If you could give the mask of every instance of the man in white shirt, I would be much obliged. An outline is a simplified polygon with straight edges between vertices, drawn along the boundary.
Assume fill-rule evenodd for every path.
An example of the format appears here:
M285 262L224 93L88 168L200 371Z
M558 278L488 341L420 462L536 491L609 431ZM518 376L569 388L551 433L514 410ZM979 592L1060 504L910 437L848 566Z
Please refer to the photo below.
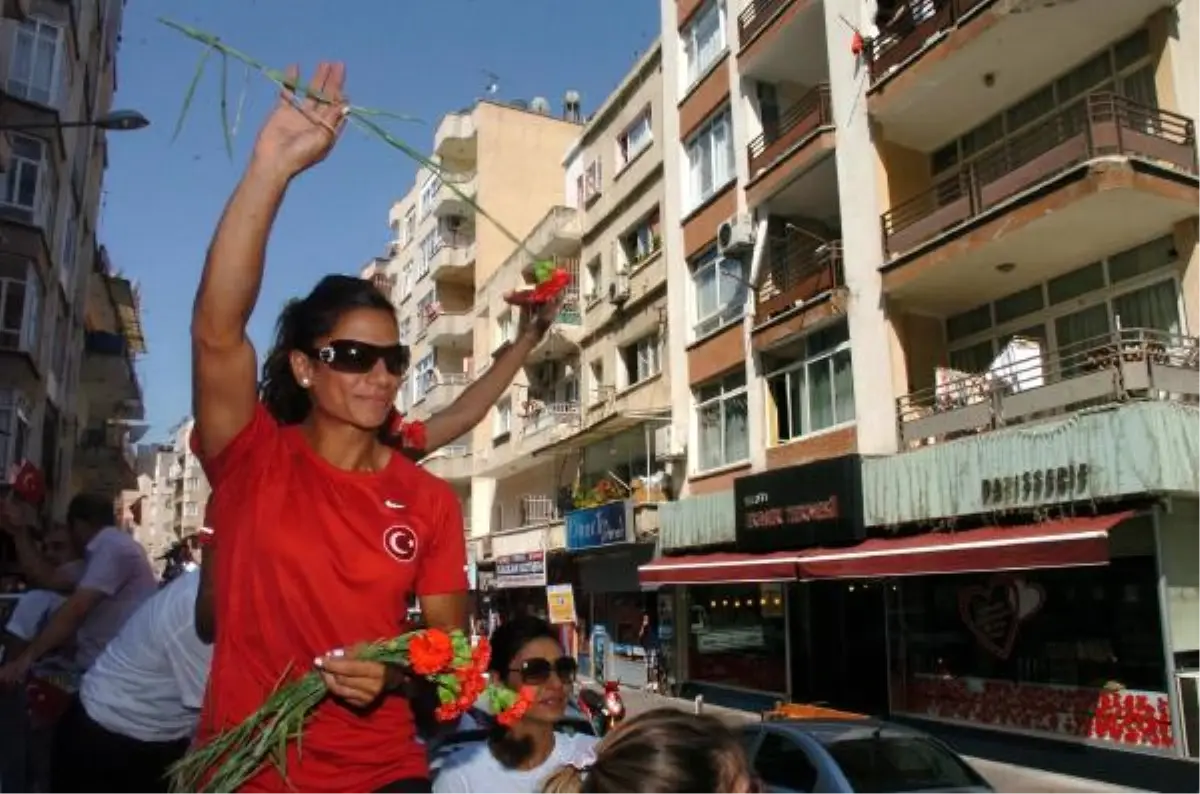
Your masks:
M57 763L53 771L53 791L146 792L167 792L166 770L184 755L196 727L206 687L212 651L196 634L194 612L200 578L198 570L184 573L145 603L131 618L86 673L78 697L56 731L54 757L71 761Z
M75 660L81 670L88 669L134 611L157 590L158 584L142 547L129 535L116 528L112 501L98 495L80 494L72 500L68 509L68 526L75 541L84 551L84 570L78 582L63 604L23 652L0 667L0 686L22 684L34 664L44 656L74 640L77 648Z

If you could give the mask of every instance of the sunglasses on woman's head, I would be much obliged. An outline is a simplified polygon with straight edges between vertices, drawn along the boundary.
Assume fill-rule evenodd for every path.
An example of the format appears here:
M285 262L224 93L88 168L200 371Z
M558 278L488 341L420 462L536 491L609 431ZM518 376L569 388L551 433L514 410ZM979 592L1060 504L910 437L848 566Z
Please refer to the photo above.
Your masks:
M563 656L552 662L544 658L525 659L523 663L510 671L520 674L523 684L538 686L548 681L553 672L563 683L572 683L575 679L578 669L577 661L573 657Z
M325 345L308 354L324 363L334 371L351 374L364 374L370 372L378 361L382 359L387 370L393 376L402 376L409 365L409 348L401 344L386 346L380 346L353 340L332 340Z

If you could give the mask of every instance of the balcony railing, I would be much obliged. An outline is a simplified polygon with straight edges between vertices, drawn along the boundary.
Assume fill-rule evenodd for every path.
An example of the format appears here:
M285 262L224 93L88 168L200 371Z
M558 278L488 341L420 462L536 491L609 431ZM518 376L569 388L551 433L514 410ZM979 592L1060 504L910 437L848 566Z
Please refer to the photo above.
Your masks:
M783 248L780 256L772 255L768 275L758 288L756 318L759 324L778 312L786 309L801 301L806 301L843 285L842 256L842 241L832 241L816 248L795 246Z
M578 401L568 401L545 403L539 400L533 399L526 404L522 434L526 437L532 436L554 427L562 425L578 425L582 419Z
M750 0L738 16L739 45L743 47L762 30L785 8L794 0Z
M917 54L938 34L958 25L970 14L993 0L910 0L896 4L897 15L882 25L878 36L868 50L871 78L873 82L882 78Z
M1200 398L1200 345L1197 338L1144 329L1127 329L1093 338L1044 355L1034 341L1024 343L1025 355L1002 355L987 372L976 375L940 369L935 386L906 395L897 400L898 432L902 449L1049 418L1091 405L1150 398L1195 402Z
M785 110L776 122L764 125L764 132L751 141L747 148L750 178L754 177L760 170L769 166L778 158L796 146L810 139L820 131L833 125L830 90L827 84L817 86Z
M1194 175L1198 172L1194 121L1181 115L1141 104L1111 93L1096 93L993 145L949 176L939 179L931 188L889 210L881 218L884 247L891 256L902 253L988 211L1017 194L1094 158L1109 155L1135 156L1164 164Z
M554 499L550 497L541 495L525 495L520 497L519 504L518 527L534 526L540 524L555 522L561 520L560 512Z

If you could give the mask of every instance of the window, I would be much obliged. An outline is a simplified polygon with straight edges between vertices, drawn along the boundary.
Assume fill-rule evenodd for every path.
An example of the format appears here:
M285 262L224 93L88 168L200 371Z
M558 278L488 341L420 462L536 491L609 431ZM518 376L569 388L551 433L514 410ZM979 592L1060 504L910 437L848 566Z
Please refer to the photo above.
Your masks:
M27 458L28 450L28 443L31 431L30 418L32 411L31 406L23 394L11 389L0 389L0 466L7 472L11 466Z
M651 144L653 139L650 108L646 108L635 119L618 137L618 163L623 167L638 156L645 149Z
M399 330L399 337L401 344L410 345L411 343L412 327L412 317L407 317L400 321Z
M46 160L46 143L38 138L11 133L12 154L4 185L4 190L0 197L0 205L19 220L45 227L53 201L50 195L49 182L50 178Z
M44 105L55 106L63 97L62 87L65 83L64 39L61 28L44 20L36 18L30 18L16 26L6 88L8 92L23 99Z
M585 299L589 301L596 300L600 297L603 286L602 279L601 261L598 256L587 264L585 272L585 282L584 287L585 295Z
M433 207L436 202L437 194L441 186L441 181L436 174L430 174L423 185L421 191L419 199L420 209L420 215L422 219L428 216L432 211Z
M61 239L61 249L59 254L60 276L64 288L68 294L72 294L71 285L72 285L79 242L78 216L74 213L74 206L72 200L65 203L71 207L68 211L65 231Z
M792 792L812 792L815 788L818 776L817 770L803 749L786 736L770 731L764 731L761 742L753 760L753 769L758 778L772 790L780 790ZM856 791L872 790L855 788Z
M406 211L404 222L403 235L402 239L404 245L410 244L415 237L416 227L416 208L411 208Z
M774 357L780 368L774 369L771 359L764 358L770 372L766 378L769 398L774 406L775 439L778 444L854 420L855 414L850 342L847 322L843 321L810 334L799 342L799 351Z
M690 679L711 684L744 687L750 681L758 691L783 693L787 690L786 627L783 585L778 583L725 584L690 586L684 589L688 605L686 616L690 629L687 634L687 671Z
M714 248L700 258L693 266L692 278L695 289L696 322L694 328L695 336L700 337L711 333L740 318L743 314L747 290L746 264L743 260L721 257Z
M515 338L515 329L513 321L513 315L511 310L506 310L497 316L496 327L496 341L495 345L497 348L507 343L512 342Z
M661 344L657 334L652 334L636 341L636 342L621 349L620 355L624 366L625 386L632 386L661 373Z
M1174 335L1184 332L1177 270L1178 255L1172 236L1167 235L1010 295L946 319L949 367L963 373L980 374L1007 363L999 358L1016 335L1042 344L1043 355L1054 355L1059 363L1049 365L1044 373L1070 377L1088 358L1088 352L1106 343L1104 337L1118 328L1127 330L1140 329Z
M505 397L497 403L493 417L493 438L498 439L508 435L511 431L512 419L512 402L511 397Z
M740 372L698 388L695 393L699 450L699 470L703 471L743 461L749 457L749 446L747 416L747 399L745 373Z
M415 382L415 400L422 400L434 385L436 378L434 360L434 354L431 352L419 360L413 368L413 374Z
M40 314L42 305L42 287L32 262L0 261L0 349L20 350L36 357L38 347Z
M726 49L724 1L720 0L710 0L703 8L699 10L681 33L684 60L686 67L682 72L684 80L682 93L686 93L694 84L702 78Z
M735 177L735 163L730 112L727 108L706 123L686 143L688 167L685 204L690 211L706 201Z
M411 290L413 282L413 275L414 267L412 261L408 261L402 266L400 282L400 299L405 301L411 294Z
M657 250L660 244L659 227L660 223L658 209L643 219L627 234L621 238L620 243L624 260L635 268Z
M418 267L416 278L419 279L427 275L430 269L430 265L433 259L443 246L443 241L439 229L436 228L422 239L420 255L418 259Z
M592 403L597 403L601 402L608 396L609 388L605 381L604 365L602 359L597 359L589 363L590 398Z
M597 159L588 164L581 175L577 179L577 191L582 203L586 205L598 197L602 190L602 173L600 160Z

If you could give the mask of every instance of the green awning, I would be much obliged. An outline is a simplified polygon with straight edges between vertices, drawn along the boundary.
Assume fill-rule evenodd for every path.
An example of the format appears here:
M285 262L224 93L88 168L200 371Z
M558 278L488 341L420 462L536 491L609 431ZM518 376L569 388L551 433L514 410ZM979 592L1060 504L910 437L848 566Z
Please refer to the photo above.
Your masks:
M687 497L675 502L660 504L658 509L660 525L660 551L672 551L705 546L733 543L735 539L735 503L733 490Z

